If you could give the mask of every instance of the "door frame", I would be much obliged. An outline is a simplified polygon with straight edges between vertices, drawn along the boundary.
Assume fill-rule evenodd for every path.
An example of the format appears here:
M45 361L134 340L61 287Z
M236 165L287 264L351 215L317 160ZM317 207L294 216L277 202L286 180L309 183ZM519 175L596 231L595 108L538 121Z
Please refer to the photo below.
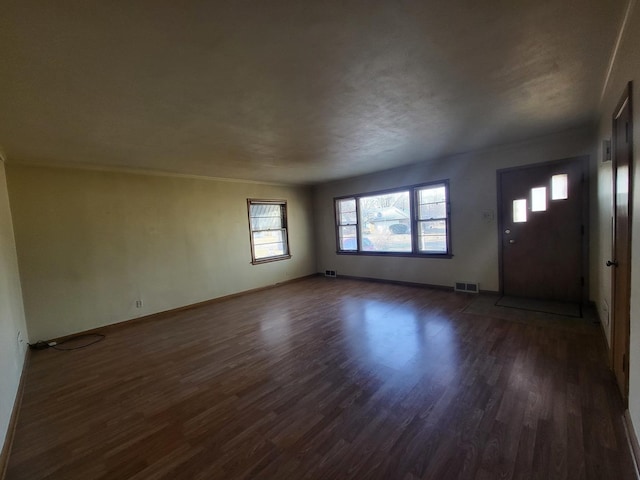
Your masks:
M631 248L633 213L633 198L634 186L633 177L634 173L633 156L633 123L632 82L628 82L614 110L612 117L612 217L612 234L611 257L616 260L617 198L617 164L616 119L627 102L629 110L629 157L629 163L628 220L627 245L629 262L626 266L628 283L627 288L629 295L625 300L625 305L630 307L631 283ZM615 266L610 272L611 278L610 306L611 318L611 339L609 361L615 376L616 343L615 338L617 328L620 328L619 322L616 318L616 307L615 303L616 293L616 274L619 267ZM626 330L626 338L624 338L626 359L625 378L625 391L621 393L624 407L628 408L629 379L630 375L629 366L630 342L630 308L626 319L627 323Z
M502 188L501 175L515 171L552 165L561 162L580 162L582 169L582 188L581 211L583 229L582 233L581 252L581 270L580 274L583 279L580 292L580 310L588 302L588 298L585 298L585 292L589 292L589 234L590 230L589 225L589 177L590 155L582 155L578 156L570 157L500 169L496 170L497 202L497 225L498 257L499 279L499 290L500 296L504 294L503 244L502 239L502 234L504 230L504 221L502 209Z

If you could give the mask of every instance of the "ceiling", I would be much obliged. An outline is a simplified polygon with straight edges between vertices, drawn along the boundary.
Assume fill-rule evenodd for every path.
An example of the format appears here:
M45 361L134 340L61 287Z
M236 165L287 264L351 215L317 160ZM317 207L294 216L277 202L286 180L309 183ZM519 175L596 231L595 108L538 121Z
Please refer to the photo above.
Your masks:
M298 1L85 1L4 1L0 15L0 144L10 162L141 169L239 179L309 184L371 172L587 125L594 119L626 0L545 0Z

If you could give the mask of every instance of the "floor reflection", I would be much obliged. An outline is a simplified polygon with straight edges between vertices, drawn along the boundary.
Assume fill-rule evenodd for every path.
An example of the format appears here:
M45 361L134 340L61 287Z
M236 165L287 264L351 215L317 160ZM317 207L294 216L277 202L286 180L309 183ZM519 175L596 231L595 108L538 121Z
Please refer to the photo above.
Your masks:
M446 319L435 316L425 317L421 310L409 304L356 299L346 300L343 309L344 328L348 333L347 337L351 353L362 361L383 365L398 370L406 371L414 369L423 370L428 366L424 362L449 362L455 359L458 346L455 333Z
M276 311L271 311L260 322L260 331L262 340L266 347L272 347L288 346L291 340L291 322L290 311L284 307L283 309Z

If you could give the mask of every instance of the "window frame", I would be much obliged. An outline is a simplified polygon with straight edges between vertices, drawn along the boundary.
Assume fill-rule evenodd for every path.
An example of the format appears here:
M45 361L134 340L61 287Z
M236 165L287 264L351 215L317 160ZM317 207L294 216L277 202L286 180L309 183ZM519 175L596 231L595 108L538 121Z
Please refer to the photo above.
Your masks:
M334 219L336 254L341 255L399 257L438 258L453 258L452 245L450 191L449 179L435 181L375 191L334 197ZM362 249L362 239L360 219L360 198L395 193L408 192L410 200L411 234L411 252L396 252L370 251ZM419 252L418 225L422 221L418 219L418 190L441 185L445 187L446 216L445 220L446 230L446 252ZM339 201L353 199L356 203L357 220L356 229L357 250L340 250L340 233Z
M247 198L247 210L249 230L251 257L251 264L256 265L289 259L291 258L291 250L289 242L288 227L288 215L287 200L272 199L261 199ZM277 255L256 259L254 239L254 232L271 231L273 230L284 231L284 236L286 251L284 255ZM281 208L282 227L278 229L253 230L252 226L251 205L279 205Z

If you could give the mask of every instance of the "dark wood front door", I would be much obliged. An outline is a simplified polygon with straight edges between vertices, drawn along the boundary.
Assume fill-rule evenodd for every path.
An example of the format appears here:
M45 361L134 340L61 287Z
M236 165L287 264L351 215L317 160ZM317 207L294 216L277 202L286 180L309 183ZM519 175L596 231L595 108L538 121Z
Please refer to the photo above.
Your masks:
M631 90L630 85L620 101L613 116L613 191L615 211L614 216L613 260L606 265L614 267L612 275L613 318L612 325L612 365L621 394L626 404L628 397L628 368L629 346L630 310L630 275L631 263L630 238L631 220L630 203L632 187L632 143Z
M549 300L581 302L583 286L583 245L584 225L583 218L585 157L576 158L499 171L498 175L499 197L499 219L501 246L501 286L503 295Z

